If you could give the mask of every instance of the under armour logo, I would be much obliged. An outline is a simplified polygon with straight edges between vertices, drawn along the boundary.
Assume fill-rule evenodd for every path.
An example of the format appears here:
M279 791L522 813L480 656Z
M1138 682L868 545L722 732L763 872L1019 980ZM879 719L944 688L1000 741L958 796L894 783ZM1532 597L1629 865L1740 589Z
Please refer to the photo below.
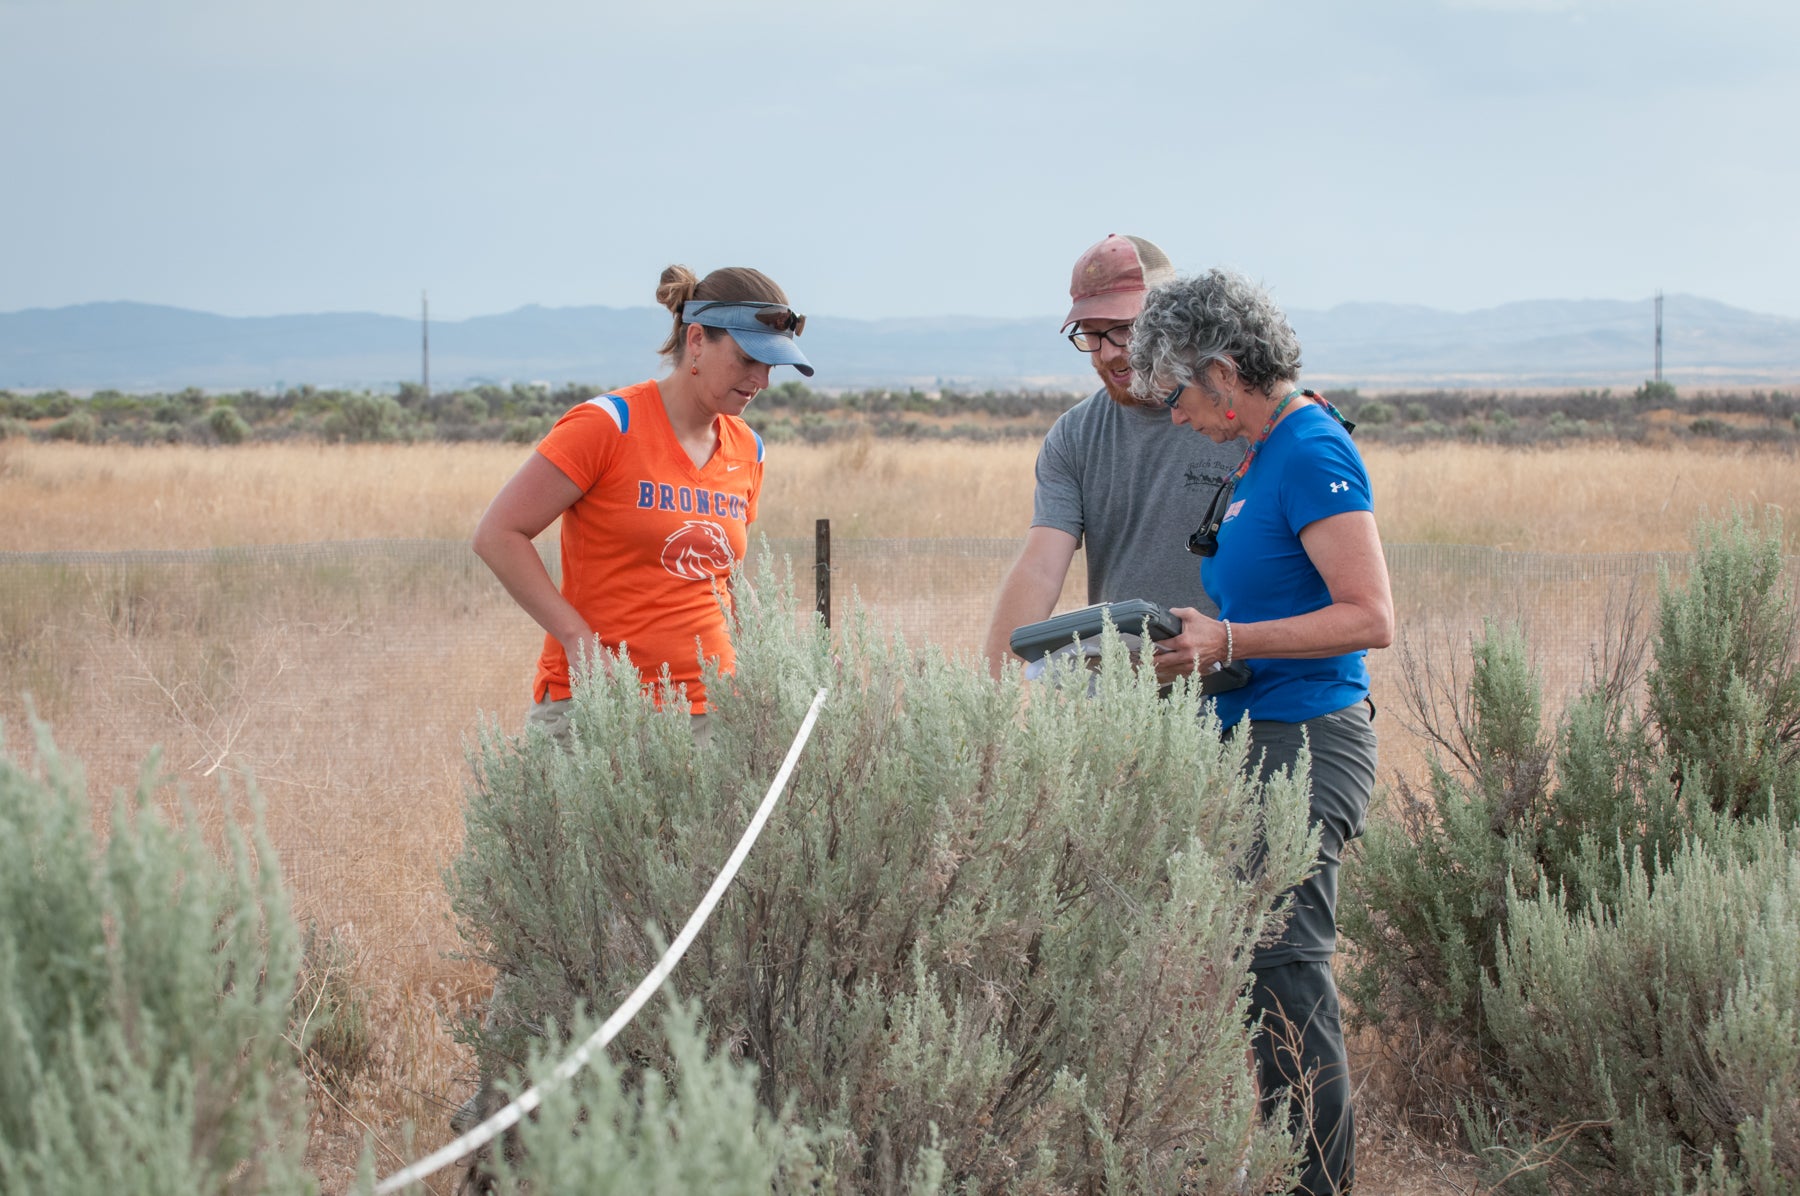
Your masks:
M1349 490L1349 482L1340 480L1330 483L1329 490L1333 494Z

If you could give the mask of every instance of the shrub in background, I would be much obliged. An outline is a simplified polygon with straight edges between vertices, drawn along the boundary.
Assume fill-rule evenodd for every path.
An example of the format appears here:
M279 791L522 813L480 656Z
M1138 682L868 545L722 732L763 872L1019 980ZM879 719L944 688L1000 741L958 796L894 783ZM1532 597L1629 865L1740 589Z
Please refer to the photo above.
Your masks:
M28 395L0 391L0 418L20 418L35 426L80 411L95 417L93 437L108 443L216 442L204 419L216 401L230 404L247 423L250 440L277 441L318 437L329 441L504 440L531 444L562 412L609 387L590 383L479 385L427 394L418 383L405 382L393 394L299 386L211 395L195 387L171 394L126 394L108 390L83 399L59 391ZM1451 438L1507 445L1528 445L1575 436L1607 437L1635 443L1667 435L1671 427L1648 418L1666 409L1679 414L1678 434L1754 444L1790 444L1800 423L1800 396L1781 391L1698 391L1681 400L1664 384L1652 397L1606 389L1534 394L1463 390L1389 393L1380 399L1366 399L1353 389L1334 389L1326 395L1376 442L1414 444ZM876 389L826 394L791 381L765 391L746 417L768 438L827 443L864 434L913 441L927 439L1040 437L1053 420L1085 395L1050 391L920 392ZM85 426L79 422L61 427L65 438Z
M347 393L339 398L336 409L325 416L320 426L327 440L356 443L386 442L398 439L408 414L395 399L386 395L358 393Z
M1222 1190L1248 1155L1253 1191L1281 1185L1292 1154L1282 1132L1257 1127L1246 1064L1243 990L1250 946L1277 925L1271 906L1312 861L1300 777L1260 789L1241 775L1242 748L1221 745L1191 691L1160 700L1152 677L1133 674L1114 638L1093 699L1079 685L1026 692L1016 677L998 686L971 664L913 652L855 620L836 649L822 628L798 630L791 598L765 567L754 585L740 584L737 677L709 680L711 744L695 749L684 708L652 709L627 669L578 689L573 750L562 752L539 736L482 744L451 894L466 933L501 974L494 1015L476 1045L488 1072L509 1072L576 1009L610 1012L652 966L725 860L779 765L817 687L832 692L786 794L739 877L669 984L698 1006L712 1047L755 1065L760 1105L820 1135L835 1191L1125 1191ZM681 1063L653 1026L631 1025L614 1046L631 1068L678 1076ZM1253 878L1242 867L1262 820L1270 862Z
M534 444L544 436L553 425L554 421L548 417L511 420L505 427L503 438L506 442L516 444Z
M1793 604L1782 570L1780 521L1771 514L1761 531L1734 514L1696 528L1694 567L1684 584L1662 581L1649 669L1639 673L1645 646L1626 633L1602 655L1588 685L1552 729L1542 717L1539 682L1518 631L1491 626L1476 646L1467 680L1409 659L1404 704L1437 749L1426 787L1399 784L1390 818L1372 820L1359 867L1347 870L1341 923L1356 947L1346 986L1363 1018L1397 1021L1416 1043L1448 1044L1444 1083L1420 1103L1489 1109L1467 1125L1518 1191L1547 1183L1547 1170L1517 1163L1567 1146L1557 1165L1583 1159L1583 1184L1629 1191L1656 1167L1717 1192L1752 1180L1765 1104L1800 1101L1800 1085L1786 1072L1764 1097L1719 1112L1716 1089L1762 1086L1765 1073L1741 1071L1755 1050L1681 1049L1651 1031L1661 1017L1683 1019L1709 1043L1735 983L1750 985L1738 1002L1796 1005L1791 973L1744 954L1711 976L1659 935L1685 901L1706 901L1692 876L1716 867L1729 885L1750 884L1767 834L1782 835L1800 819L1800 691L1796 691ZM1589 1039L1590 1049L1547 1067L1545 1018ZM1781 901L1766 885L1746 899L1775 930L1745 947L1778 949ZM1557 1110L1590 1110L1598 1125L1577 1129L1552 1121ZM1786 1058L1787 1040L1775 1032L1763 1047L1769 1058ZM1692 1133L1689 1116L1715 1118L1714 1133ZM1543 978L1545 968L1566 968L1559 990ZM1580 955L1568 943L1579 929L1591 942ZM1542 1001L1527 1017L1514 999ZM1766 832L1745 821L1769 818ZM1781 866L1800 866L1791 850Z
M297 1193L314 1189L298 1162L305 1140L302 1082L286 1032L297 957L296 937L261 824L246 832L227 826L229 865L221 866L193 817L174 827L153 806L154 761L146 767L134 800L118 799L104 847L94 842L91 810L78 767L58 758L46 732L40 734L41 779L0 753L0 1100L0 1191L79 1196L102 1192Z
M88 411L75 411L56 420L45 431L44 435L51 440L91 443L99 436L99 423Z
M250 426L233 406L222 404L212 408L204 418L206 428L220 444L235 445L243 443L251 434Z
M1772 792L1782 820L1800 817L1800 673L1800 659L1795 654L1796 610L1785 579L1780 520L1771 514L1769 529L1759 537L1739 518L1698 529L1694 570L1678 601L1665 600L1660 611L1657 664L1648 678L1650 715L1675 770L1675 782L1695 804L1730 817L1762 814Z

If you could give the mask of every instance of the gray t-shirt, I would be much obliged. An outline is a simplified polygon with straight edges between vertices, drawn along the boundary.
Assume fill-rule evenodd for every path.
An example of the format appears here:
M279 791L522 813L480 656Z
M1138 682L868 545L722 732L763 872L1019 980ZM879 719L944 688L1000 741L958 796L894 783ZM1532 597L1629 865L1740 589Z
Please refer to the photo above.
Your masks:
M1198 526L1217 487L1241 463L1244 447L1237 439L1222 446L1188 427L1174 425L1166 408L1122 407L1101 390L1062 414L1049 432L1037 457L1033 525L1058 529L1075 536L1086 551L1088 602L1145 598L1167 607L1188 605L1216 615L1198 580L1200 558L1186 551L1187 538Z

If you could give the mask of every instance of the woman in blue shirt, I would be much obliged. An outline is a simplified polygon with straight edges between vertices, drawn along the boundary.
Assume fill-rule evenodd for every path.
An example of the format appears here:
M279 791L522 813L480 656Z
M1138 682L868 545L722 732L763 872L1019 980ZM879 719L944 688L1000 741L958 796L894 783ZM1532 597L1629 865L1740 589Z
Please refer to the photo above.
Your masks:
M1261 1025L1254 1041L1265 1116L1273 1112L1284 1088L1311 1095L1290 1102L1290 1117L1306 1148L1300 1193L1347 1192L1354 1179L1354 1134L1347 1060L1332 973L1338 864L1345 844L1361 833L1375 778L1376 748L1364 652L1390 645L1394 628L1393 605L1366 472L1346 422L1323 397L1298 385L1301 346L1283 314L1261 287L1234 273L1217 270L1152 289L1133 330L1130 354L1135 386L1164 400L1175 423L1219 442L1248 440L1244 464L1224 485L1190 548L1203 557L1200 582L1221 611L1218 618L1176 607L1184 632L1160 645L1158 675L1214 670L1242 660L1251 669L1250 683L1213 699L1227 734L1249 734L1249 757L1263 777L1292 767L1304 743L1311 747L1310 817L1321 833L1319 867L1293 894L1293 913L1281 939L1255 952L1251 1003Z

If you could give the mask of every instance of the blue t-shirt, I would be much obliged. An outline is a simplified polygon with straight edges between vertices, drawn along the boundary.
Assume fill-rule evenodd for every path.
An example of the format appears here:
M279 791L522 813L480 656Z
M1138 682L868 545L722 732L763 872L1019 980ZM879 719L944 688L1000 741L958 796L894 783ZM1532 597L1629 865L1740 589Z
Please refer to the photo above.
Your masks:
M1348 511L1372 511L1371 490L1364 465L1347 432L1321 406L1309 402L1279 423L1258 451L1248 472L1238 483L1218 535L1218 552L1201 563L1201 582L1227 621L1251 623L1305 614L1331 605L1330 592L1301 545L1300 532L1312 522ZM1248 659L1252 677L1247 686L1215 696L1217 714L1225 726L1234 726L1247 711L1253 719L1296 723L1344 708L1368 696L1368 675L1363 650L1338 656L1314 659Z

